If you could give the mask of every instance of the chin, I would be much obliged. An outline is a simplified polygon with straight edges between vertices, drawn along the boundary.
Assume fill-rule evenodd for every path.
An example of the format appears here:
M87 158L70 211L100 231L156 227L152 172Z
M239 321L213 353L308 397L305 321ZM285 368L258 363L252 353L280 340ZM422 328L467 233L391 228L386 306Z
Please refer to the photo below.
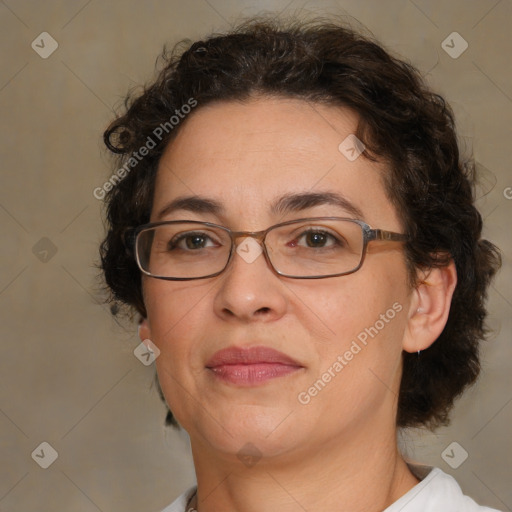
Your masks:
M188 426L185 420L183 424L189 433L193 444L196 436L202 438L201 444L205 443L215 452L237 457L252 456L273 457L281 455L293 449L296 444L300 444L299 433L305 443L308 439L290 409L272 408L252 405L248 406L238 405L228 411L219 411L214 420L210 415L193 416L198 419Z

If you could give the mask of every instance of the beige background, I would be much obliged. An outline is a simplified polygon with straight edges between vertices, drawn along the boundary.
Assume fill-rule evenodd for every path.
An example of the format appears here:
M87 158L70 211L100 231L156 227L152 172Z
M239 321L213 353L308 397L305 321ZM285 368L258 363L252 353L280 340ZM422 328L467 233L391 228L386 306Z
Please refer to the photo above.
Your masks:
M503 249L504 267L490 294L491 325L495 333L483 349L484 373L478 384L457 404L452 425L434 434L411 432L403 440L411 456L454 474L465 491L482 503L504 510L512 510L510 425L512 421L512 391L510 385L512 314L512 285L510 220L512 212L512 176L510 168L510 128L512 121L512 4L510 0L436 0L348 1L331 2L276 0L253 2L242 0L139 1L133 0L6 0L0 3L0 44L3 64L0 68L1 156L0 221L2 239L0 275L1 346L0 371L0 510L8 512L158 511L194 481L186 434L163 429L164 409L152 386L153 368L142 365L132 354L138 342L134 326L114 322L97 289L97 246L102 236L101 203L91 193L112 173L100 139L102 132L127 89L152 77L154 61L163 44L227 29L238 17L266 10L346 14L361 21L392 50L411 60L452 104L458 116L461 136L473 149L484 173L479 203L486 225L486 235ZM58 459L46 470L38 466L30 454L45 440L58 452ZM452 59L440 45L455 30L470 44L460 58ZM440 455L454 440L468 452L468 459L457 469L452 469ZM45 30L58 42L58 50L45 60L30 45Z

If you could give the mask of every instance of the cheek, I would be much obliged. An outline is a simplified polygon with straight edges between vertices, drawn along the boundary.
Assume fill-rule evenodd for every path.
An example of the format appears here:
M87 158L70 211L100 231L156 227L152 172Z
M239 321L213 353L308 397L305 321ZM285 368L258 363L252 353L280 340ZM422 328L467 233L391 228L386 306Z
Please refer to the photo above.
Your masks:
M403 273L391 270L387 272L382 272L382 268L374 272L371 265L353 274L329 280L294 285L294 293L301 299L295 303L299 311L295 312L298 318L313 318L318 325L322 325L329 332L331 339L345 340L355 336L366 328L372 326L391 308L388 316L395 318L396 309L405 309L405 303L407 299L407 288ZM392 309L395 302L399 305Z
M310 402L306 407L313 418L324 418L317 427L325 431L354 421L383 407L391 407L391 403L398 390L401 368L402 339L406 323L407 299L406 288L401 286L398 278L384 279L378 289L361 275L360 279L348 280L337 288L329 286L323 290L330 298L322 301L319 295L315 304L322 304L322 313L329 323L331 338L326 342L316 339L315 350L318 356L318 363L310 372L307 384L301 390L300 403Z
M213 291L215 285L201 283L192 286L189 281L184 283L153 280L148 281L144 289L144 294L151 334L154 343L158 346L162 353L182 357L187 357L187 353L193 352L195 348L189 341L198 338L200 333L205 331L206 313L205 309ZM177 360L173 356L170 360Z
M212 284L198 283L192 286L190 282L183 283L152 280L148 281L144 289L145 301L152 340L160 350L160 354L156 361L156 368L160 384L167 403L175 416L182 425L186 426L189 415L187 412L191 396L202 396L198 385L204 371L200 356L204 339L204 333L208 331L208 318L206 308L211 299L209 294L213 293Z
M383 373L387 381L400 365L403 335L406 326L409 297L406 275L401 265L381 267L376 260L374 265L368 260L365 267L353 274L325 283L320 294L314 287L310 291L310 301L318 315L328 327L331 335L329 343L318 342L316 348L323 367L319 370L331 367L338 357L346 354L345 360L349 359L347 366L360 369L350 377L359 381L369 375L368 368L373 370L379 375Z

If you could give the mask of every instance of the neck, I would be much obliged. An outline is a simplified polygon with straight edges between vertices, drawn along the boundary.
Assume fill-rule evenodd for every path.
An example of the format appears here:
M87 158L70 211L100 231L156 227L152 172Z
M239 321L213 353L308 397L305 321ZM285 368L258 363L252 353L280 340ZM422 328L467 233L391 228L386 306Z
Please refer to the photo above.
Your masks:
M374 427L365 429L356 429L319 446L312 445L298 453L270 458L264 457L252 466L245 466L234 456L227 456L214 453L192 440L192 445L198 485L198 493L193 505L200 512L215 512L221 510L236 512L254 512L262 510L278 510L282 512L301 512L305 510L320 510L327 512L346 510L353 512L381 512L418 483L398 451L394 428L376 437Z

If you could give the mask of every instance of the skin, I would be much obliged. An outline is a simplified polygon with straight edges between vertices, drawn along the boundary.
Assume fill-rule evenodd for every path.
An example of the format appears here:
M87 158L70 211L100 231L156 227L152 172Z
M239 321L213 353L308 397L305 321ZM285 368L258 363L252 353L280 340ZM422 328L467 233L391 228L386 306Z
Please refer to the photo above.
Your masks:
M419 276L422 283L411 290L401 243L371 242L362 269L347 276L317 280L290 279L275 275L262 256L249 264L237 255L221 276L197 281L174 282L144 277L143 288L148 316L140 326L141 339L151 339L161 351L156 363L161 386L171 410L190 436L198 483L198 512L276 510L285 511L320 510L381 511L418 483L397 449L395 420L403 350L413 352L427 348L438 337L445 324L456 279L454 265ZM158 172L151 220L205 220L237 230L258 231L283 221L305 217L354 215L338 206L326 204L283 215L270 213L270 203L286 193L333 192L341 194L362 211L362 219L373 227L403 233L402 223L385 192L382 177L387 167L360 157L351 163L337 148L348 135L356 132L357 116L347 109L308 103L297 99L256 97L246 102L222 102L198 108L184 123L162 157ZM248 389L220 381L204 366L216 351L234 345L241 347L265 345L285 353L302 364L301 370ZM403 308L306 406L297 401L298 393L306 391L350 346L359 333L376 322L396 302ZM206 196L221 202L225 209L219 215L180 210L159 218L159 213L169 201L184 195ZM248 466L238 456L255 452L261 457Z

